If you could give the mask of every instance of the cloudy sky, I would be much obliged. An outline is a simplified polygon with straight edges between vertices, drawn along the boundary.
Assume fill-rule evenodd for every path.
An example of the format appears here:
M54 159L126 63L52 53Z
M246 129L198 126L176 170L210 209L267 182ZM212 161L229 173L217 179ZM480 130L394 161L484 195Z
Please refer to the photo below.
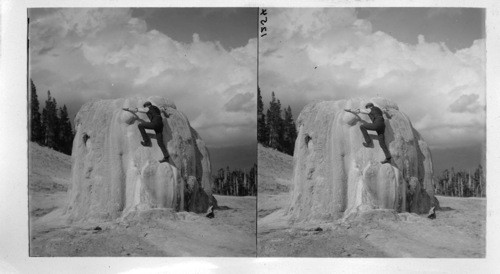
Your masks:
M360 96L373 97L379 95L395 101L403 112L408 114L413 124L431 147L437 173L447 167L463 168L476 167L480 162L486 134L485 107L485 55L484 10L479 9L379 8L331 8L327 9L268 9L268 34L259 41L259 85L263 93L263 99L266 105L273 90L284 106L291 105L295 118L306 103L316 99L334 100Z
M140 95L144 96L161 95L174 101L179 109L187 115L192 125L206 142L211 152L215 168L227 165L238 167L252 166L256 161L256 132L257 10L252 8L244 9L224 8L220 9L180 8L146 9L123 9L119 8L93 9L72 8L68 9L29 9L30 72L37 89L39 100L43 106L48 89L61 107L65 103L72 118L84 103L94 98L101 99L116 98ZM241 159L229 159L241 154Z

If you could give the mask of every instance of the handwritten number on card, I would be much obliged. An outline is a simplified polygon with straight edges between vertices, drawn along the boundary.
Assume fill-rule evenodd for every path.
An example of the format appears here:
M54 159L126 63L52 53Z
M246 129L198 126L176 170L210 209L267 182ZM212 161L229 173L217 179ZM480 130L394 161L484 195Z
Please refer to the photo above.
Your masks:
M267 13L267 9L261 9L261 11L259 15L261 17L260 24L261 25L260 30L260 37L263 37L267 35L267 30L266 24L268 20Z

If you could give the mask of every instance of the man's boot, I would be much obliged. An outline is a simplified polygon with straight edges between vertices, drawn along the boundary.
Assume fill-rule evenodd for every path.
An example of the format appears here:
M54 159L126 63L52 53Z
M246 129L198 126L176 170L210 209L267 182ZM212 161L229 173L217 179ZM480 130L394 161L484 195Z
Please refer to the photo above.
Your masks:
M391 162L391 158L386 158L385 160L380 163L383 164L390 163Z
M166 156L162 159L158 161L161 163L170 161L169 160L169 156Z
M151 142L149 141L150 142L142 141L141 140L141 145L148 147L151 146Z

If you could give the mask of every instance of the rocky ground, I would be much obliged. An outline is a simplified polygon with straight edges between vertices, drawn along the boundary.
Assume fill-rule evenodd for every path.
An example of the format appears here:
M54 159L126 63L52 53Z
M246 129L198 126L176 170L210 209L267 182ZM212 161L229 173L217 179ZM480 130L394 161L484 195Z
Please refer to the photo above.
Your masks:
M150 210L132 218L110 222L67 224L62 216L62 210L66 203L66 195L70 179L71 157L34 144L30 144L29 191L30 233L30 256L209 256L237 256L254 257L256 253L255 233L256 229L256 197L247 197L215 196L221 209L215 211L215 218L209 219L202 214L183 212L176 213L169 210Z
M292 158L276 151L259 146L259 175L257 249L257 256L302 257L424 257L441 258L450 257L461 258L465 257L478 258L485 257L486 213L486 198L461 198L437 196L442 209L436 212L438 217L434 220L427 219L425 215L406 213L398 213L388 210L380 210L360 215L348 221L340 221L333 223L314 223L290 225L283 213L289 202L290 179L293 173ZM287 162L277 162L277 158Z

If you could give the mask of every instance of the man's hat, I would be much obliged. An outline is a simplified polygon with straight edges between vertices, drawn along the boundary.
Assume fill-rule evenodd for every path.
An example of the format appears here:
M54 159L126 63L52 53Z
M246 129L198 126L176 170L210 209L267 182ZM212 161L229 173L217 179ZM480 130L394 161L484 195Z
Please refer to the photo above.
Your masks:
M147 101L143 104L143 107L147 107L152 105L151 102Z
M367 103L365 106L365 108L373 107L375 105L372 103Z

